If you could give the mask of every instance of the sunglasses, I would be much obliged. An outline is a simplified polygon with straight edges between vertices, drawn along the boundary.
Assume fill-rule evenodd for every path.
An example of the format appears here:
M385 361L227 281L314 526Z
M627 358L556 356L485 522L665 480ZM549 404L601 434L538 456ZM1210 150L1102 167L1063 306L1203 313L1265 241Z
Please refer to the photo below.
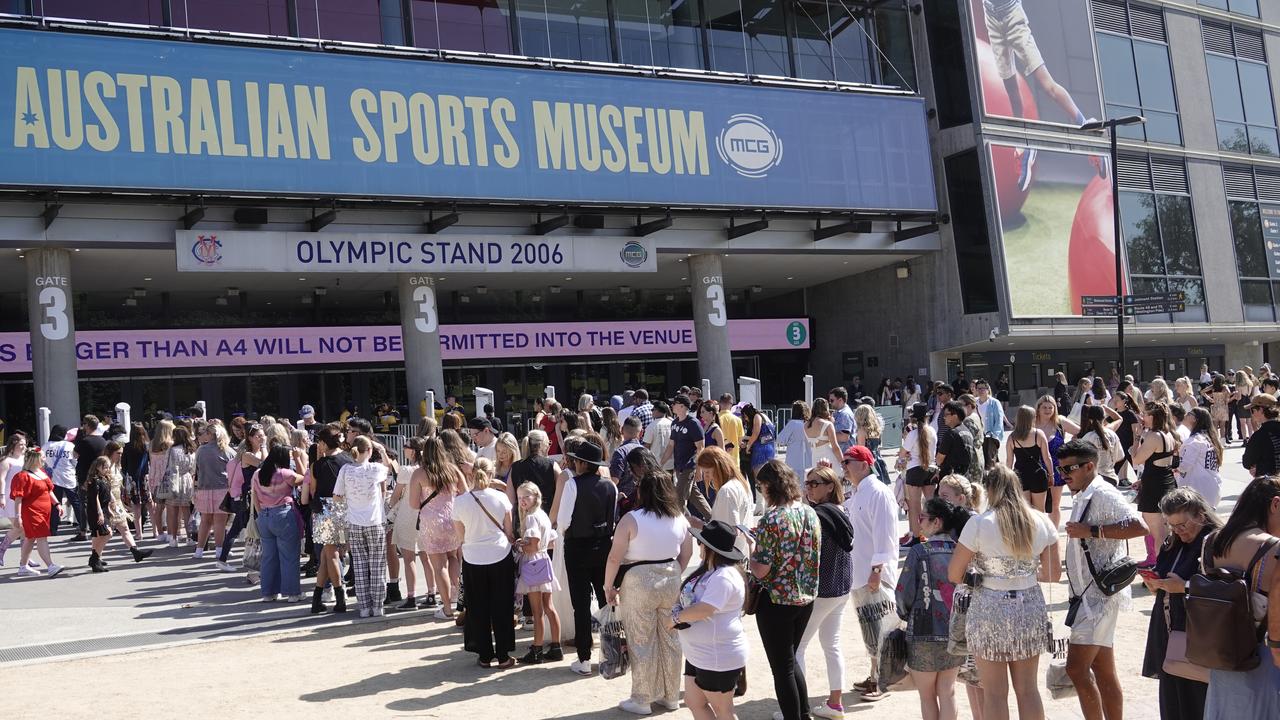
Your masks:
M825 485L829 485L833 484L829 481L823 480L806 480L804 484L808 487L813 488L819 487Z
M1082 467L1088 463L1082 462L1068 465L1058 465L1057 470L1064 474L1068 474Z

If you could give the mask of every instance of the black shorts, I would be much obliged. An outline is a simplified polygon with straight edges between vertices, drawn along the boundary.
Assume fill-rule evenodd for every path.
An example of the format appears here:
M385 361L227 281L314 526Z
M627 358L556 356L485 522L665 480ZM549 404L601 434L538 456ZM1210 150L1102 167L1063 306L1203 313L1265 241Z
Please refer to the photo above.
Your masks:
M906 485L918 487L927 487L934 484L933 479L933 475L927 468L920 467L906 469L904 481Z
M1049 478L1043 467L1037 466L1034 470L1024 469L1018 470L1017 474L1019 477L1021 485L1023 491L1035 494L1047 493L1049 488Z
M684 676L694 678L695 685L704 691L721 693L734 692L736 688L741 669L729 671L713 671L698 669L686 661L684 667Z

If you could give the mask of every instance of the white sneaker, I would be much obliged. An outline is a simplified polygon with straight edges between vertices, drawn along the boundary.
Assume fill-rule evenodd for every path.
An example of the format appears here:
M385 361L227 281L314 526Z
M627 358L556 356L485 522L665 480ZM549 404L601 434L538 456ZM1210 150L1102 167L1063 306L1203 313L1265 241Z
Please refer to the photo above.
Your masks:
M57 575L63 570L62 566L55 564L50 564L46 570L47 576L51 578Z
M815 717L825 718L829 720L843 720L845 716L843 710L830 707L827 703L823 702L811 708L811 714Z
M434 618L438 620L448 620L452 621L455 618L451 615L447 614L444 608L440 606L433 615Z
M655 702L668 711L673 711L678 710L681 704L679 698L674 700L659 700Z
M29 577L39 575L40 572L26 565L22 565L19 569L16 575L18 577Z
M380 617L384 616L384 608L380 606L377 606L372 609L372 617Z
M184 536L179 536L177 539L177 544L180 546L184 546L188 544L188 538Z
M193 559L198 560L203 559L204 553L204 547L197 547L193 554Z
M171 540L170 536L166 533L160 533L156 539L163 544L168 544Z
M168 548L174 548L178 547L178 542L176 538L169 538L166 543Z
M221 571L234 573L236 570L233 566L223 561L218 561L214 564L216 568Z
M633 699L629 698L619 702L618 708L626 712L639 715L648 715L652 712L649 704L636 701Z
M40 569L40 564L35 560L33 559L28 561L27 565L33 569L38 570Z
M322 602L329 603L334 602L334 593L332 587L326 587L322 592Z
M261 602L266 603L272 603L277 601L279 595L265 595L261 597Z
M284 601L287 603L298 603L301 599L301 595L289 595L284 597Z
M575 661L570 664L569 669L578 675L589 676L592 674L592 667L590 659L583 661Z
M370 617L370 611L366 608L359 608L358 614L360 618L366 618Z

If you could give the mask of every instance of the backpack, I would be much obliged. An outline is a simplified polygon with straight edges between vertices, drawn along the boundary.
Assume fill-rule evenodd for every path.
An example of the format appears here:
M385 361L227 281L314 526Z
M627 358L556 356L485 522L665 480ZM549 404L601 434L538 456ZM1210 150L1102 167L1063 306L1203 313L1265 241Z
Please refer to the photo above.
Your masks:
M1249 671L1259 666L1260 660L1257 650L1259 639L1259 623L1255 620L1253 590L1249 583L1259 562L1280 543L1280 538L1271 538L1257 551L1244 572L1214 567L1211 546L1214 536L1206 537L1202 571L1191 578L1185 600L1187 643L1186 657L1190 662L1207 668L1239 672Z

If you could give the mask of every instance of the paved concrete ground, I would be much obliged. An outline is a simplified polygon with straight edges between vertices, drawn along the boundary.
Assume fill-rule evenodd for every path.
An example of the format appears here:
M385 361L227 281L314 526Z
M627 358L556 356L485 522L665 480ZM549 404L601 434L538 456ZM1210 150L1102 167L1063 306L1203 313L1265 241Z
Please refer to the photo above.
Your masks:
M85 566L87 546L59 539L54 542L56 558L71 568L62 578L15 579L17 556L12 550L0 575L0 610L5 620L5 647L0 648L0 664L11 677L44 674L77 680L57 683L56 692L40 701L44 708L69 711L91 707L99 718L131 717L147 712L142 697L179 696L186 711L216 710L223 718L328 714L332 716L459 718L489 712L517 718L571 718L626 717L613 707L629 693L629 679L577 678L563 663L496 672L475 668L472 655L461 652L461 631L418 610L370 620L309 616L305 605L265 605L240 574L218 573L211 560L190 560L190 549L160 549L153 559L135 566L119 546L108 552L113 571L93 576ZM1118 662L1126 692L1126 718L1156 718L1155 683L1139 676L1151 600L1139 587L1132 611L1123 616L1117 638ZM753 619L745 621L752 646L749 694L739 702L740 717L768 719L775 708L770 677ZM849 717L871 717L871 713L920 716L915 693L907 690L872 705L847 699ZM843 630L849 682L864 678L867 666L855 619L847 612ZM1238 444L1228 451L1223 511L1228 512L1246 482ZM811 697L818 699L826 689L825 667L817 648L811 648L806 665ZM1047 718L1079 718L1076 699L1046 700ZM1058 616L1065 610L1066 589L1064 582L1046 591ZM0 715L17 717L19 696L10 692L0 704ZM530 642L530 633L520 632L517 639L521 653ZM969 717L963 690L958 693L962 717ZM138 686L139 677L146 677L147 693ZM688 717L687 709L664 715Z

